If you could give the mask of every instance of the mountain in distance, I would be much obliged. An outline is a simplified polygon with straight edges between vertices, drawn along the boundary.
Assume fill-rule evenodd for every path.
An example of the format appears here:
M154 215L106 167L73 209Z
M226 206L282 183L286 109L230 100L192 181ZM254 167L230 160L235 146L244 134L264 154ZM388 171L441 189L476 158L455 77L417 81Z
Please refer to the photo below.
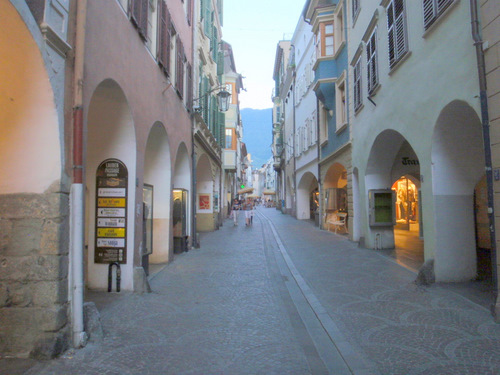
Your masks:
M259 168L268 161L272 154L271 143L272 145L272 108L264 109L257 109L245 108L240 111L243 127L243 142L246 144L247 152L251 154L252 161L252 166L255 168Z

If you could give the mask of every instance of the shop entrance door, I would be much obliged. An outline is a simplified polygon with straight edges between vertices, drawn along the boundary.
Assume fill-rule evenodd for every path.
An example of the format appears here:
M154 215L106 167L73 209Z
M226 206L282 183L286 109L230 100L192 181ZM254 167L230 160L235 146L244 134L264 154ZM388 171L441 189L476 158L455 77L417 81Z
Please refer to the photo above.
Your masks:
M174 254L178 254L184 252L188 250L187 222L187 190L183 189L173 189L173 198L174 202L173 211L173 225L174 247Z

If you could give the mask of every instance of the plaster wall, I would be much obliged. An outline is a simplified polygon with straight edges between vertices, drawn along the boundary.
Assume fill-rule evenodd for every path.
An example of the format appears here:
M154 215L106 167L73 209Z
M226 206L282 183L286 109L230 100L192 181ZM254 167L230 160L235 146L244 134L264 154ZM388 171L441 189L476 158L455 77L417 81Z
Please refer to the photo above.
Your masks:
M142 235L142 185L144 181L144 165L147 142L151 127L158 121L164 125L168 139L171 164L163 167L171 169L175 162L176 157L175 153L182 141L191 151L191 120L182 100L156 62L153 54L149 51L123 9L117 1L99 0L89 0L88 4L85 48L84 97L85 120L87 120L90 101L94 92L100 83L111 78L121 88L129 104L134 128L135 144L129 145L134 151L133 170L129 169L130 188L129 195L131 216L129 222L129 238L133 238L133 253L129 259L131 267L141 267L141 257L138 250ZM192 49L192 27L188 25L182 5L168 0L169 10L177 31L181 38L186 52ZM123 279L124 287L132 288L132 274ZM189 52L186 57L188 62L192 63L192 56ZM96 286L103 287L100 277Z
M422 210L424 215L425 253L426 259L434 257L437 246L435 239L436 228L434 215L436 209L433 197L433 179L431 155L435 124L441 112L446 105L457 100L465 102L478 113L479 107L475 55L470 32L470 26L469 4L465 1L458 1L424 34L421 2L405 1L407 8L409 54L401 63L390 71L388 63L387 27L386 10L376 2L365 2L357 19L350 32L349 59L351 63L371 20L377 21L378 67L380 87L372 98L376 106L367 101L366 64L362 65L362 87L363 107L355 113L350 99L350 118L353 142L353 166L359 169L359 183L362 230L368 246L374 246L374 233L368 225L367 207L367 190L372 186L390 189L391 179L381 174L366 176L369 153L377 136L385 130L392 129L397 131L410 143L420 162L420 173L422 177ZM361 61L366 61L365 50ZM349 76L352 80L352 66ZM352 18L348 17L348 21L352 23Z
M55 60L55 53L43 38L38 25L25 2L21 1L1 1L0 52L2 63L0 67L0 194L0 258L2 266L0 274L0 357L35 357L44 359L51 358L67 348L69 340L68 309L68 250L69 226L68 195L63 186L68 180L62 169L64 164L62 152L64 122L62 104L64 81L64 58L60 56Z

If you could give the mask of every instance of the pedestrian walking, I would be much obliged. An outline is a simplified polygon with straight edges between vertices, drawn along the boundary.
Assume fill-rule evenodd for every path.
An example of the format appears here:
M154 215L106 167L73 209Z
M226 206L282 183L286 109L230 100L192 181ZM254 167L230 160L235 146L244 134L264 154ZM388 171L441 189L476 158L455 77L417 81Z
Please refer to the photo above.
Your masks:
M252 202L250 198L247 198L247 199L244 205L245 217L246 226L250 226L251 224L251 218L252 214L253 206Z
M235 198L232 205L232 216L234 221L234 225L237 226L238 224L238 212L240 209L240 202Z

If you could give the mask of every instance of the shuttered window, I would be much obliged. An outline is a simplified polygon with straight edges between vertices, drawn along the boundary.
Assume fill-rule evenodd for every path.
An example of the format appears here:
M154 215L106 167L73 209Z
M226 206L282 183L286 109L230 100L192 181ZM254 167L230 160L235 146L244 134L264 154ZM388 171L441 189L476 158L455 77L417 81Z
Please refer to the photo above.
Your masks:
M170 73L170 54L171 28L170 26L171 22L170 15L168 9L164 0L159 1L159 16L160 20L159 35L159 45L157 58L160 65L163 69L168 76Z
M175 67L176 71L176 88L179 94L182 98L184 95L184 64L185 56L183 44L178 34L176 40L176 63Z
M354 89L354 109L355 111L359 109L361 107L362 103L362 89L361 68L361 58L358 58L357 62L354 65L353 73Z
M193 9L193 0L186 0L187 2L187 10L186 14L188 25L191 25L192 21Z
M353 0L352 3L352 13L353 21L355 20L360 10L360 0Z
M389 64L391 68L408 52L408 45L407 30L406 17L405 4L404 0L392 0L387 9L388 34L389 52Z
M379 81L378 79L377 48L376 36L377 34L377 29L375 28L370 37L368 41L366 46L367 54L367 68L368 90L368 94L371 95L374 91L377 86Z
M427 30L455 0L423 0L423 7L424 29Z
M187 63L186 70L187 89L187 93L186 104L188 111L192 111L193 101L193 83L192 68L190 63Z
M147 39L148 18L148 14L149 0L131 0L130 5L130 9L131 19L134 24L137 28L141 37L145 40Z

